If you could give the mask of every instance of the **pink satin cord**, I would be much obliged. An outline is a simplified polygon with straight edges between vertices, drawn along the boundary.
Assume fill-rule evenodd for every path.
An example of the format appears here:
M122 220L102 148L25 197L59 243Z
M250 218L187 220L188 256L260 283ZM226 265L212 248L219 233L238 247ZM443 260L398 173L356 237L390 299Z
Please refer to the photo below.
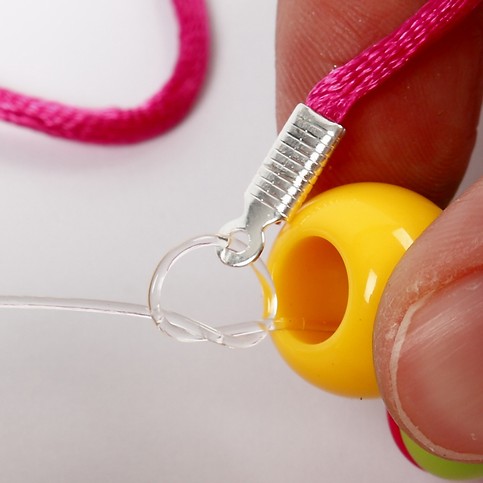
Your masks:
M134 108L122 109L118 108L88 109L76 107L25 95L6 89L0 89L0 119L46 133L50 135L88 143L113 144L124 144L142 141L158 135L171 128L183 119L191 108L202 86L207 69L209 53L209 35L207 14L204 0L172 0L179 25L179 54L173 73L164 86L143 104Z
M306 100L306 105L329 120L339 123L343 120L351 108L356 102L383 82L390 76L406 64L423 46L440 36L452 25L471 12L482 1L478 0L429 0L410 18L406 21L395 31L342 66L333 70L312 88Z
M181 121L191 108L202 86L208 65L209 42L208 21L204 0L172 0L179 23L179 57L172 76L163 87L142 105L131 109L108 108L95 110L76 107L25 95L9 90L0 88L0 119L56 136L83 142L106 144L124 144L142 141L161 134ZM341 122L355 103L402 67L426 44L439 36L478 5L481 0L429 0L410 18L391 34L367 49L346 64L335 69L313 87L306 100L306 105L331 121Z

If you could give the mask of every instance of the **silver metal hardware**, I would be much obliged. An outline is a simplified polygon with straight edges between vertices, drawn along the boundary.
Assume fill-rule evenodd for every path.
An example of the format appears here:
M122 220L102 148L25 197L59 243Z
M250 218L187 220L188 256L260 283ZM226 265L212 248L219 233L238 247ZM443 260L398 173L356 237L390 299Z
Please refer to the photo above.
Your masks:
M242 231L248 238L248 245L241 251L237 251L230 247L230 243L225 247L218 250L219 257L225 264L236 267L248 265L259 257L264 247L264 230L267 226L288 219L301 205L310 191L344 132L343 127L322 117L303 104L299 104L288 120L245 193L245 208L242 216L224 225L219 232L231 237Z

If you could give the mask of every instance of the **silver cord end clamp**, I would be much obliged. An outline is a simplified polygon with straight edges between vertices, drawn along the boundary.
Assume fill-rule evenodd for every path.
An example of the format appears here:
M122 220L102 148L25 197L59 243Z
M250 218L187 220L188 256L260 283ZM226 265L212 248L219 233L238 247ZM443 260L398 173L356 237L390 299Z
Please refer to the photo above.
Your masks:
M242 216L224 225L220 231L230 239L240 232L246 234L248 241L246 248L240 251L235 250L228 245L217 252L223 263L235 267L243 267L255 261L263 251L265 239L264 230L269 225L290 219L291 215L296 212L307 196L345 131L342 126L326 119L303 104L299 104L289 118L245 193L245 207Z

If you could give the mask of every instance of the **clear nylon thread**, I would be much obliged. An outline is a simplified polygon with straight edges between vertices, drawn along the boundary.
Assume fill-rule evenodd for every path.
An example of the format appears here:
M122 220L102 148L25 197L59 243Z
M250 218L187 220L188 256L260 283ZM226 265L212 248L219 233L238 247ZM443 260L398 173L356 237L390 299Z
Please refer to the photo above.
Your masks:
M192 106L201 88L206 74L209 54L209 37L207 13L204 0L172 0L179 25L179 52L177 62L170 78L155 94L140 106L128 109L113 108L97 109L86 109L29 96L10 90L0 88L0 119L55 136L88 143L111 144L124 144L142 141L158 135L173 127L184 118Z
M469 13L479 4L481 0L429 0L411 17L392 33L374 45L368 48L341 67L335 69L315 85L307 96L306 105L322 116L334 122L341 123L353 105L364 96L382 83L390 76L402 67L426 44L443 34L449 27Z

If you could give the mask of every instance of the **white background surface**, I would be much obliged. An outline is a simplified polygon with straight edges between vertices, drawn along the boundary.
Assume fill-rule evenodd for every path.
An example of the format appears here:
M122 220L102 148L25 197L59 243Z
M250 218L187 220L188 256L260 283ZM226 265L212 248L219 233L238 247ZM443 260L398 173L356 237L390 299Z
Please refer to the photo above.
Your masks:
M339 399L315 389L291 373L268 340L252 350L233 351L206 344L183 345L161 335L150 321L104 316L14 312L0 311L0 483L106 482L127 483L168 482L430 482L438 480L413 468L399 453L388 434L382 402ZM274 139L274 29L276 1L209 1L213 25L213 57L210 78L195 110L179 127L159 139L136 146L115 148L83 145L54 139L9 125L0 124L0 200L1 211L0 294L82 297L144 303L151 274L164 251L190 237L215 230L241 211L242 193ZM135 105L153 93L169 73L175 57L176 27L170 3L158 0L9 1L0 1L0 86L84 106ZM260 302L256 286L245 288L245 282L256 283L246 273L239 282L236 275L217 301L198 288L176 296L178 307L201 317L235 321L256 316ZM480 141L467 182L482 174L483 147ZM212 285L216 277L210 272L185 285Z

